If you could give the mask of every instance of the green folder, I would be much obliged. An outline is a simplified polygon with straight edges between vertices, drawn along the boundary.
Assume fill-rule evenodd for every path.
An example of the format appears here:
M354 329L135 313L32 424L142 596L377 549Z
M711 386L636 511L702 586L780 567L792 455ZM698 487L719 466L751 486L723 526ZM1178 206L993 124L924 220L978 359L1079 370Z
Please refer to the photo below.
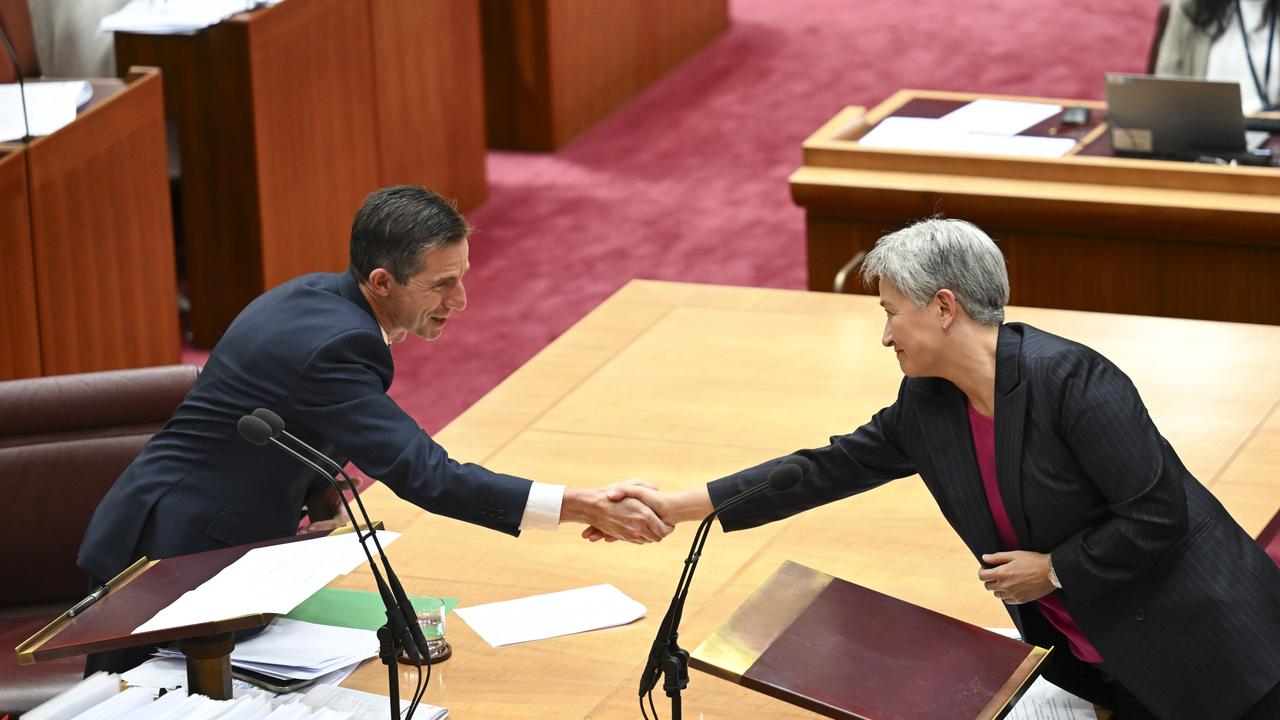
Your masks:
M323 588L283 617L297 620L333 626L375 630L386 623L385 609L378 592ZM444 598L446 613L452 611L459 603L459 598ZM410 602L419 610L425 597L409 595Z

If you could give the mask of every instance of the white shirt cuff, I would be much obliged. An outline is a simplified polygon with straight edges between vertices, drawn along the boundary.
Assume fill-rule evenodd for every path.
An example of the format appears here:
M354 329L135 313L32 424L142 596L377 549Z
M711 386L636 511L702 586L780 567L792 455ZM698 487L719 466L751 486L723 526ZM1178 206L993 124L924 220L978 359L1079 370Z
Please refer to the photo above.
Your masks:
M520 526L520 530L546 530L553 531L558 529L565 486L538 482L532 483Z

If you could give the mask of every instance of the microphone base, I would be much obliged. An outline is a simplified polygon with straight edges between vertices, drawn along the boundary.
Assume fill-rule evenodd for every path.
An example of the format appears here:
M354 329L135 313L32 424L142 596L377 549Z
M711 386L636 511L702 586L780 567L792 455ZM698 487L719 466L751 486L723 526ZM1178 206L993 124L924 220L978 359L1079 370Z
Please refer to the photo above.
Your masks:
M449 659L452 655L452 649L450 644L445 640L438 641L428 641L429 653L429 658L427 658L425 664L439 664ZM416 667L410 658L403 651L398 658L399 663L411 666Z

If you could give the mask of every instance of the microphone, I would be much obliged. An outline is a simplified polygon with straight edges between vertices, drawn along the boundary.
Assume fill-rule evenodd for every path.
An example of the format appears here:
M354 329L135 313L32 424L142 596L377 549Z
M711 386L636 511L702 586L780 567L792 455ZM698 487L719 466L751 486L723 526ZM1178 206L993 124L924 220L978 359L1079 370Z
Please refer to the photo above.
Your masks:
M385 567L391 572L384 553L366 516L366 534L356 527L357 538L364 550L385 608L389 626L396 637L408 640L404 645L407 653L415 665L421 665L425 651L425 637L421 647L416 640L421 635L420 627L416 637L408 627L417 628L416 616L411 612L407 613L388 584L383 578L367 544L367 539L372 538ZM339 498L349 517L354 517L344 494L334 478L317 464L275 438L272 425L262 418L254 415L244 415L237 421L237 429L242 437L255 445L264 446L271 442L322 476L338 491ZM323 456L305 443L298 442L315 454Z
M283 436L308 451L342 476L352 491L362 518L377 549L387 576L391 591L403 615L414 643L423 657L429 659L429 644L416 620L416 613L377 538L370 518L357 491L357 486L342 466L335 462L328 456L285 430L285 422L277 413L265 408L258 408L253 411L252 416L264 422L270 430L272 438ZM355 521L345 500L345 494L338 488L339 494L350 517ZM326 477L332 482L334 477L326 473Z
M770 471L766 479L722 503L704 518L695 533L691 548L671 603L660 625L639 683L642 713L647 717L644 708L644 697L652 692L660 677L665 675L664 690L672 701L672 717L676 720L680 718L680 693L688 684L688 651L677 646L678 630L691 581L714 519L721 513L767 491L782 493L796 486L808 473L813 464L806 458L792 455L785 458Z
M3 27L3 23L0 23L0 40L2 40L13 66L19 88L22 108L25 134L19 141L26 142L32 139L25 97L25 84L20 61L14 48L8 36Z

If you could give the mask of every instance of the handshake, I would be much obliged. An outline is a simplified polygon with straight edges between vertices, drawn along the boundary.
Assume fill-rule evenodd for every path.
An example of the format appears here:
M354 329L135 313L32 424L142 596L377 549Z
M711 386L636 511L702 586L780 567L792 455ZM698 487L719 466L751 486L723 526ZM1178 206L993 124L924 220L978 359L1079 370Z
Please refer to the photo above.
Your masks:
M593 542L622 540L638 544L658 542L671 533L678 522L701 517L712 511L712 503L705 485L678 493L662 493L655 486L640 480L632 479L613 484L603 489L566 489L561 512L561 521L585 523L586 527L581 536Z

